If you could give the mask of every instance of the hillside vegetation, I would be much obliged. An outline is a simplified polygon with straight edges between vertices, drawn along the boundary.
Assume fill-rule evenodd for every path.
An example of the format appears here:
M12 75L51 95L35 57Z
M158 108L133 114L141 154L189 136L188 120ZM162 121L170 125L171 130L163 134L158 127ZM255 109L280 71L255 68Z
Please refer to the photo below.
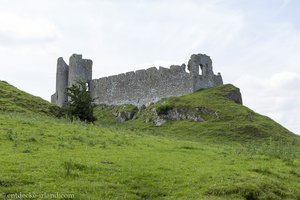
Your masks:
M17 193L30 194L42 194L47 193L74 194L75 199L263 199L300 199L300 176L299 137L267 117L260 115L228 98L229 93L238 89L233 86L228 85L201 91L186 96L164 99L141 110L129 105L112 107L104 106L97 108L96 112L98 120L95 124L88 124L78 121L72 121L62 118L55 118L49 110L54 106L41 99L20 91L4 82L0 82L0 107L0 194L7 196ZM133 113L132 119L122 122L116 116L121 113ZM182 117L193 116L187 120L171 118L175 111Z
M25 113L32 114L41 113L54 116L55 115L57 115L59 108L55 105L51 104L48 102L39 97L34 96L20 90L4 81L0 81L0 111L3 112L12 112Z
M136 108L131 105L113 107L100 107L95 111L98 118L98 123L104 126L112 126L130 129L136 129L140 131L145 131L154 134L169 136L184 139L190 139L198 141L205 139L210 139L216 141L236 141L240 142L251 141L265 141L269 138L276 140L288 140L295 137L295 135L271 119L265 116L256 113L250 109L242 105L235 102L229 98L230 94L239 94L239 89L229 84L196 92L188 95L163 99L156 103L151 105L137 113L133 120L126 121L125 123L118 123L113 113L118 112L131 112ZM168 117L168 113L174 113L174 109L182 116L189 116L192 118L202 117L203 122L196 122L192 120L166 120L166 123L158 127L155 123L157 118L161 119Z

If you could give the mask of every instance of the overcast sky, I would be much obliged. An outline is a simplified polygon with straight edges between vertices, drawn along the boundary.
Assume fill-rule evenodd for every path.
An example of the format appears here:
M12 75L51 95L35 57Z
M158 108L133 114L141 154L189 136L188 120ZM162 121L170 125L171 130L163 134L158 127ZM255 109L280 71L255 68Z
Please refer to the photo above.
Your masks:
M187 63L190 55L194 53L204 53L211 56L215 72L221 72L225 83L232 83L241 89L244 104L257 112L271 117L292 131L300 134L300 1L296 0L194 0L172 0L166 1L150 0L146 1L138 0L106 0L0 0L0 79L5 80L23 90L48 100L55 89L56 62L58 57L62 56L67 63L71 53L78 53L93 60L93 78L98 78L119 73L156 66L168 67L169 65Z

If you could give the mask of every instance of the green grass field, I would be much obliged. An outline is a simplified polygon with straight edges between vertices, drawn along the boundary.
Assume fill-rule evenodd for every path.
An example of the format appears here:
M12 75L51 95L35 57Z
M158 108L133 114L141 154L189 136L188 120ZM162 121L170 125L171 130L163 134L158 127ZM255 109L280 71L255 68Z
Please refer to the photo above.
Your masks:
M241 105L237 104L226 98L226 93L236 89L232 84L197 92L187 96L164 99L138 113L136 119L120 123L116 119L111 113L117 110L132 109L132 107L97 108L95 113L98 118L96 124L91 124L54 117L57 108L43 100L20 91L4 82L0 82L0 194L8 196L16 193L31 194L55 193L66 194L74 194L74 199L248 199L300 199L300 138L267 117L260 115ZM154 117L151 110L165 107L184 107L188 113L196 107L204 107L211 111L204 116L205 122L177 121L171 121L161 126L157 126L150 120ZM145 119L150 119L149 123L144 123ZM217 111L218 115L210 114Z

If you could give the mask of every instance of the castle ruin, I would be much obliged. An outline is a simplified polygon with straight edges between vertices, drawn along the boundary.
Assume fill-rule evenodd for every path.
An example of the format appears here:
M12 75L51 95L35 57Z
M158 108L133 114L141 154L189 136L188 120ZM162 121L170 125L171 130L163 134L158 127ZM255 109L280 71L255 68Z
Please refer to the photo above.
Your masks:
M62 58L58 58L57 64L56 85L56 92L51 97L51 102L61 107L68 101L66 93L66 89L76 83L77 79L88 83L90 93L96 104L99 105L101 104L112 105L133 104L139 107L143 105L147 105L151 103L167 97L180 96L194 92L200 89L208 88L224 84L220 72L215 76L212 66L212 61L209 56L202 54L192 54L187 66L188 72L186 70L186 65L173 65L169 68L159 67L158 69L155 67L149 68L145 70L138 70L107 77L103 77L99 79L92 79L92 61L88 59L83 59L81 55L73 54L69 60L69 64L68 66ZM202 73L200 75L200 68Z

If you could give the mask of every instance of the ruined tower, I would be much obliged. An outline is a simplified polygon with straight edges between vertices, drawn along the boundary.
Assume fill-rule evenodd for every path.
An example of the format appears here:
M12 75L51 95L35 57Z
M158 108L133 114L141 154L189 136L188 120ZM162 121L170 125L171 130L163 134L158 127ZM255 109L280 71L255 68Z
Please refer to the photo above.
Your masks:
M202 75L205 77L209 76L213 76L214 74L212 68L212 61L209 56L208 56L204 54L193 54L190 59L188 63L188 69L192 74L196 76L199 75L199 67L200 67L202 71Z
M66 64L64 60L60 57L57 62L56 86L56 92L51 97L51 102L61 107L66 103L68 99L66 93L66 89L74 84L76 84L76 81L83 81L89 83L92 79L92 61L87 59L82 59L82 55L73 54L70 58L69 61L69 66Z
M82 55L73 54L70 58L69 61L68 86L69 87L70 87L78 81L88 82L92 80L92 60L86 59L82 59Z
M217 85L221 85L224 83L220 74L215 75L213 71L212 65L212 61L210 57L204 54L193 54L193 56L192 54L188 63L188 69L190 72L192 77L193 91L195 91L204 88L208 88L213 87ZM201 69L202 74L199 74L199 69Z

